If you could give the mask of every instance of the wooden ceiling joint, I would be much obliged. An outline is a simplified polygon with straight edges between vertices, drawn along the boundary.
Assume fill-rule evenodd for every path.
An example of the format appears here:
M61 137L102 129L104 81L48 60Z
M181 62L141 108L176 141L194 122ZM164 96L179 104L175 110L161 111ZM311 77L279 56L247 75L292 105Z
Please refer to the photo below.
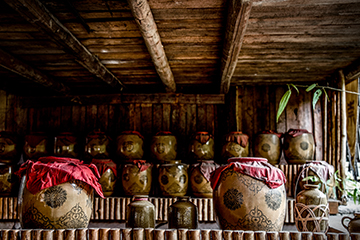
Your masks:
M226 94L229 90L232 76L233 76L237 63L242 44L248 23L252 6L252 0L230 0L228 6L228 10L226 28L221 61L221 81L220 92Z
M348 83L360 77L360 59L357 59L351 64L345 68L344 67L343 72L346 82L347 83Z
M45 33L72 55L76 57L76 61L84 67L90 72L113 87L119 87L120 91L126 86L101 63L99 59L88 50L54 15L53 16L39 0L5 0L5 2L22 16L26 20Z
M176 92L176 86L173 74L171 69L164 49L161 40L154 18L147 0L128 0L129 5L132 13L139 28L146 44L149 53L155 66L155 68L166 89L166 92Z
M81 24L85 29L89 34L91 31L90 27L89 26L82 17L72 3L72 1L70 0L65 0L66 3L69 7L72 12L80 22Z

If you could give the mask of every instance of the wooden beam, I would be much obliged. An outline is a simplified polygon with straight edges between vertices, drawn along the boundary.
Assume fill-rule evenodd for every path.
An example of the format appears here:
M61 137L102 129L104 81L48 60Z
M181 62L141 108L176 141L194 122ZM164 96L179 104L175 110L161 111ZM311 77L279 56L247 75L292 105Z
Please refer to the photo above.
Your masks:
M16 58L10 54L1 49L0 50L0 66L1 66L21 76L31 80L64 95L68 95L70 93L70 89L63 84L52 79L48 76L41 72L40 70L36 69L29 65Z
M342 91L341 92L341 96L340 100L341 106L341 116L340 120L341 130L340 128L341 135L340 158L338 159L340 168L340 175L342 179L346 179L346 156L347 136L347 123L346 119L347 119L346 99L346 95L345 90L346 90L345 77L342 70L340 70L339 73L339 87ZM343 183L342 189L345 189L345 181L342 181L342 185ZM340 197L343 199L343 196ZM343 194L345 194L344 191Z
M164 85L167 92L176 92L176 85L174 79L173 74L171 69L160 38L155 21L152 14L150 7L147 0L128 0L129 5L136 22L138 25L147 47L153 62L156 70Z
M343 70L343 73L345 77L346 83L348 83L360 77L360 59L357 59L350 65Z
M231 79L235 70L237 63L238 58L241 48L251 10L252 4L252 0L229 0L225 37L222 54L221 65L221 83L220 92L226 94L229 90Z
M125 87L120 80L105 67L96 56L91 53L55 16L53 16L39 0L5 0L6 3L19 13L22 17L47 34L61 46L71 54L77 58L76 60L90 72L109 84L114 87L119 87L121 91Z

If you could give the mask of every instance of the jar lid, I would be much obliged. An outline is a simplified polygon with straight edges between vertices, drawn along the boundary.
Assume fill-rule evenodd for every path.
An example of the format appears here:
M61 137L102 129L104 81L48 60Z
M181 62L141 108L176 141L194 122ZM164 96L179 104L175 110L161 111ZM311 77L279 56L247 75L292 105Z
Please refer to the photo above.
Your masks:
M149 196L147 195L134 195L133 200L134 201L148 201Z
M319 185L313 184L304 184L304 188L307 189L319 189Z

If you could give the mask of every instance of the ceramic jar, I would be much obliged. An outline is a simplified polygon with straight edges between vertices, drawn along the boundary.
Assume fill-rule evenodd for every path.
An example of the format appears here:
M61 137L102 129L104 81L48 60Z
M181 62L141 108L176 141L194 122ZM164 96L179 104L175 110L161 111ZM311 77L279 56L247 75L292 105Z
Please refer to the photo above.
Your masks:
M350 234L353 233L360 233L360 213L354 213L354 218L346 217L348 216L343 217L341 221L343 226L348 230ZM347 224L347 226L345 220L350 220Z
M47 135L45 133L41 132L34 132L36 133L32 133L25 136L25 141L23 149L24 155L26 159L23 160L31 159L35 160L41 157L49 155L49 139Z
M98 170L100 175L100 179L98 180L102 188L103 193L105 197L109 197L113 195L114 193L118 175L117 172L117 165L110 159L93 159L91 163L95 165L96 166Z
M16 175L14 174L15 172L15 167L16 166L3 163L0 163L0 196L12 196L16 194L17 194L17 190L18 179Z
M279 169L269 164L265 158L249 158L230 158L227 165L222 166L218 168L212 173L211 180L213 191L213 204L217 217L217 221L221 229L227 230L276 231L281 231L284 223L286 206L285 177L284 173Z
M119 157L124 160L129 159L142 159L144 153L143 148L143 142L144 138L139 132L135 131L124 131L117 137L117 141L116 146L117 144L116 152Z
M155 221L156 223L155 214L155 206L149 200L147 195L136 195L131 203L127 206L126 217L126 228L155 228Z
M224 162L226 163L226 162L228 158L237 157L247 157L249 154L249 139L248 135L245 134L240 131L236 132L231 132L226 135L225 134L224 141L222 147L222 151L221 155Z
M122 179L122 187L124 192L126 196L143 195L149 195L151 189L152 181L152 164L148 163L144 160L135 160L125 163L122 167L121 173Z
M283 148L285 159L288 163L293 164L303 164L307 161L315 159L314 158L315 144L313 135L306 130L302 129L291 129L284 134L284 139Z
M188 196L184 196L182 197L178 197L176 202L172 204L169 208L168 217L168 228L173 229L185 228L190 229L197 229L198 223L198 211L196 205L191 202L189 197Z
M79 146L77 138L75 135L69 132L64 132L54 137L54 155L60 157L62 157L77 158L79 154Z
M192 137L190 141L189 148L189 157L194 160L210 160L214 159L214 153L215 149L214 144L214 139L212 135L208 132L196 132Z
M301 232L327 232L329 224L329 210L328 203L326 195L319 190L317 185L306 184L304 190L297 194L295 201L294 214L295 212L295 222L297 230Z
M0 132L0 162L5 163L14 163L16 164L19 157L19 153L18 148L19 148L18 144L18 138L14 133L10 132L9 132L4 131Z
M190 167L190 184L192 192L192 193L195 197L204 198L212 198L213 193L213 189L211 187L210 178L210 173L220 166L217 164L212 160L199 160L197 164L192 164Z
M89 133L86 137L84 158L89 161L90 161L95 158L100 159L109 159L110 155L110 149L111 139L104 132L98 131L94 131Z
M282 134L276 133L272 131L263 131L265 132L258 133L255 138L254 145L254 156L257 157L262 157L267 159L270 164L275 165L279 164L282 151L281 150L281 138Z
M164 197L177 197L186 195L188 187L188 164L181 163L180 159L172 162L171 163L161 164L158 165L158 180L161 192Z
M177 140L175 136L170 132L165 131L161 131L156 134L156 135L152 137L150 149L151 151L151 158L156 160L160 162L163 162L169 160L175 160L177 155Z

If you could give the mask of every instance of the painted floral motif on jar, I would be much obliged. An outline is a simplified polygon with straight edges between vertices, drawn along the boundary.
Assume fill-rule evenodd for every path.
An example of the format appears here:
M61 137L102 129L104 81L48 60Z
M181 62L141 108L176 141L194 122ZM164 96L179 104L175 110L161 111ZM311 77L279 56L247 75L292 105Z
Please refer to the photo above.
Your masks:
M283 149L285 158L288 163L293 164L303 164L307 161L313 160L314 158L315 144L313 135L304 129L291 129L284 134L284 140Z
M124 192L126 196L143 195L149 195L151 189L152 181L152 164L148 163L144 160L134 160L124 164L121 171L122 181L122 187Z
M162 161L171 160L175 160L177 155L177 140L175 136L170 132L166 131L161 131L156 134L156 135L152 137L150 149L151 151L151 155L152 159L155 159L161 162Z
M264 131L256 135L254 143L254 156L257 157L262 157L267 159L270 164L275 165L279 164L282 151L281 150L281 140L282 134L280 133L275 133L274 131L268 130L270 131Z
M177 160L172 163L160 164L158 166L158 181L160 186L161 194L166 197L177 197L186 195L188 187L188 164L184 164L179 160Z

